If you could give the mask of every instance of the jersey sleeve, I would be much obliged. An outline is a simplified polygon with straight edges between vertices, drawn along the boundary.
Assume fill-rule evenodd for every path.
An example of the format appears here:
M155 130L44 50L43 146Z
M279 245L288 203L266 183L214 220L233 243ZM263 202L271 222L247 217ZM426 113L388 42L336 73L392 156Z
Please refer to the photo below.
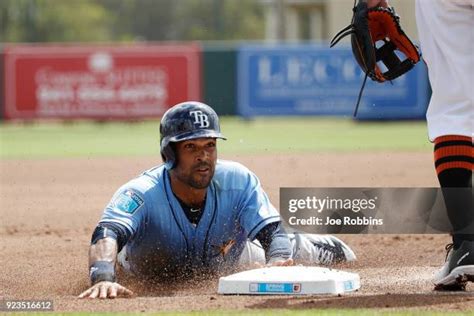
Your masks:
M133 235L138 229L142 220L146 207L145 195L137 189L129 186L125 186L118 189L106 207L99 223L115 223L123 226Z
M248 171L245 188L242 193L241 202L239 206L240 210L240 218L239 216L240 225L244 228L247 233L247 237L251 240L253 240L261 229L267 225L274 222L280 222L280 216L278 212L271 203L267 195L264 191L258 179L252 172Z

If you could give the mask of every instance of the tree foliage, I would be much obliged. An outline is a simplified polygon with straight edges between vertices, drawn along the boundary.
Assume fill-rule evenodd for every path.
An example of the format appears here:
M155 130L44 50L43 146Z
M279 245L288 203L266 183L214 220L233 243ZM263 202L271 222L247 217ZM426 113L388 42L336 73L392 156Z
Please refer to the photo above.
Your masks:
M177 13L178 19L183 21L180 25L180 34L183 39L216 40L258 39L263 38L264 30L262 6L255 0L186 0L186 5L178 8Z
M2 22L1 21L0 39L4 41L19 42L17 41L28 42L77 41L101 41L109 39L113 18L102 5L96 1L90 0L81 0L77 1L69 0L0 0L0 6Z
M0 0L0 42L18 42L123 41L196 40L215 40L256 39L263 38L264 28L262 7L257 0Z

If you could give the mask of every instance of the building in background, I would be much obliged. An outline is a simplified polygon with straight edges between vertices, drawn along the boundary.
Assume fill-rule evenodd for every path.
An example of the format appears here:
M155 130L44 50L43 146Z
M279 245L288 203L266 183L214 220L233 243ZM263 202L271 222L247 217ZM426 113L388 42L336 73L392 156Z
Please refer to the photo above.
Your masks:
M353 2L352 0L259 0L264 8L265 20L265 39L273 41L285 40L289 41L312 40L327 40L332 38L339 30L347 25L351 19ZM390 4L395 7L396 11L401 17L401 22L408 35L416 41L418 38L416 27L414 4L414 0L390 0Z

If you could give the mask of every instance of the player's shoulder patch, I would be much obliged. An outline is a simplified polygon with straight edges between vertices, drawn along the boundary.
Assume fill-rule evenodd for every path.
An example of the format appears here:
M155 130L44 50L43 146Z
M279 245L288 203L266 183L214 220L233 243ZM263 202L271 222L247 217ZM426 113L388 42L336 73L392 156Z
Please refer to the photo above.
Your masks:
M131 190L128 189L119 194L115 199L113 203L114 208L120 211L127 213L132 214L144 204L144 200L135 192Z

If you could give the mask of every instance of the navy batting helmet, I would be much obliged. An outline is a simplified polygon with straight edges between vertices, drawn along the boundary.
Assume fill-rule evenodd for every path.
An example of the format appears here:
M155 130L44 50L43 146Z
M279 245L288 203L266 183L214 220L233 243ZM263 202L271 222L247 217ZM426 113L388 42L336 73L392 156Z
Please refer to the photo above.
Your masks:
M227 139L221 134L218 116L214 110L209 106L200 102L187 101L176 105L166 111L161 120L160 127L160 152L167 169L174 169L176 160L175 153L170 143L178 142L198 138L214 138Z

